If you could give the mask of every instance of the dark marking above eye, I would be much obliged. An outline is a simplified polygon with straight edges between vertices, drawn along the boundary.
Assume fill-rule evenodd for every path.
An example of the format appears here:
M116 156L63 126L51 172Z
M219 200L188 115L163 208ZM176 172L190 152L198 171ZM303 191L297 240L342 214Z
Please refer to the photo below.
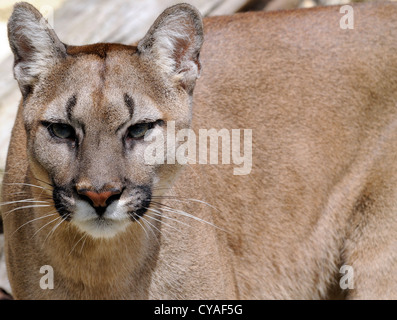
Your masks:
M130 116L130 118L132 118L134 111L134 107L135 105L133 100L126 92L124 95L124 100L125 104L128 109Z
M73 95L73 96L69 98L66 104L66 110L67 116L69 120L70 121L71 121L73 110L77 102L77 98L76 95Z

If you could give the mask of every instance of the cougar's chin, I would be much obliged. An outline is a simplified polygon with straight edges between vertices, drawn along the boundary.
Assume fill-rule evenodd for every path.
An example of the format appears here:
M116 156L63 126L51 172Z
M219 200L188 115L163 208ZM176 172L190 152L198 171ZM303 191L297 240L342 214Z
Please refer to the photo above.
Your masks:
M90 220L82 221L76 221L72 220L72 223L78 227L82 231L86 233L92 237L96 239L105 238L112 238L118 234L124 231L129 223L132 223L129 220L121 221L106 218L98 217Z

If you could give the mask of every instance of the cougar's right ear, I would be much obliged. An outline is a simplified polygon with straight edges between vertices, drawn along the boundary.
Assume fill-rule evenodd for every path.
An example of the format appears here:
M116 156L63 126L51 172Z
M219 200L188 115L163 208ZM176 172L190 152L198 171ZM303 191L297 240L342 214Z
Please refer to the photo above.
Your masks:
M25 97L31 92L34 85L41 75L46 73L59 59L66 57L66 47L58 38L54 31L49 25L40 12L31 5L27 3L22 2L16 4L8 23L8 35L10 46L14 55L14 77L17 80L23 96Z
M203 25L201 15L198 10L188 4L178 4L167 9L158 17L145 36L138 44L138 51L142 56L146 57L158 65L160 69L169 75L174 77L187 92L191 93L194 87L196 79L199 77L201 66L199 59L199 54L203 41Z

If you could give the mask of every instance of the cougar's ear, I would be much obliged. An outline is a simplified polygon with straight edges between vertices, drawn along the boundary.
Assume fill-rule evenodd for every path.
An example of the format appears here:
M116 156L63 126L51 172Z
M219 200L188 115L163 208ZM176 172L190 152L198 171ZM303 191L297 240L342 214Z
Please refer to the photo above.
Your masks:
M14 55L14 77L18 82L23 96L26 97L31 91L35 83L39 78L41 74L45 74L58 60L66 57L66 47L58 38L54 31L37 9L27 3L22 2L16 4L8 23L8 35L10 46Z
M203 27L201 15L193 6L186 4L178 4L167 9L158 17L145 36L138 44L138 52L144 57L151 59L158 67L169 75L176 77L180 84L188 93L192 92L196 80L199 76L201 67L199 59L199 55L203 40Z

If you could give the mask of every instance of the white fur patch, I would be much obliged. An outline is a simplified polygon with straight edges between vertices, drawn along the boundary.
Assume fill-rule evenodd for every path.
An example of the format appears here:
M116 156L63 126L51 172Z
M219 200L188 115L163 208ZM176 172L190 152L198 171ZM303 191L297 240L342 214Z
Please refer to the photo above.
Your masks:
M125 230L129 223L132 223L127 213L123 209L123 205L122 201L115 202L110 205L102 217L98 217L93 207L85 201L77 200L76 203L76 209L72 217L71 223L77 226L82 231L88 234L94 238L111 238Z

